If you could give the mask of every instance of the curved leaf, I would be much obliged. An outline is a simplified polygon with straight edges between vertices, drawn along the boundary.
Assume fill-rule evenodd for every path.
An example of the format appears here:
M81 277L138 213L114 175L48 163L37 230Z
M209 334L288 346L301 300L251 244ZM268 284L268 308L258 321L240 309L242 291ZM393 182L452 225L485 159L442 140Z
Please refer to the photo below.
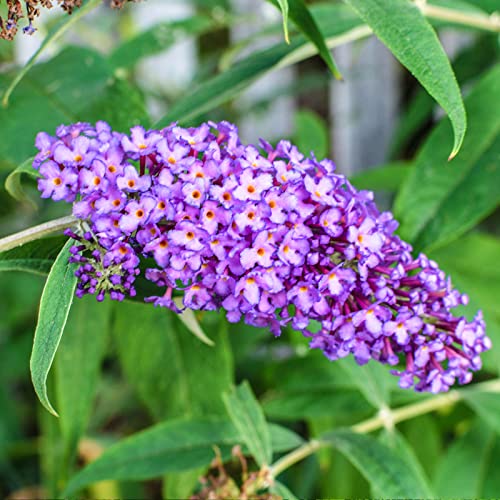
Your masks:
M406 463L405 457L397 453L370 436L355 433L348 430L341 430L322 435L321 440L330 444L341 451L363 475L367 479L374 490L381 493L387 498L434 498L428 488L414 472L411 466Z
M240 434L229 420L217 418L198 418L194 419L184 419L170 420L147 429L122 440L109 448L96 460L74 476L68 483L64 496L70 495L89 484L106 479L138 480L159 477L166 473L190 470L209 465L214 457L213 445L220 447L223 456L227 456L233 446L242 443ZM297 442L296 437L284 447L282 427L270 426L273 448L277 452L293 448ZM276 433L280 436L277 441L273 440ZM294 435L291 431L286 431L287 436Z
M39 173L32 167L33 158L30 158L17 167L14 171L10 173L5 182L5 188L10 195L15 199L19 201L26 201L36 208L36 204L28 198L22 186L21 181L22 175L25 174L35 179L41 177Z
M493 210L500 200L498 186L500 179L500 167L498 159L500 152L500 113L492 112L492 106L500 101L500 63L493 67L474 88L465 101L471 126L460 155L451 165L446 163L446 144L451 135L449 123L443 120L434 130L419 152L414 163L414 168L404 184L396 199L395 208L396 217L401 221L400 235L413 243L418 250L436 248L456 238Z
M11 83L5 92L2 101L2 105L7 108L10 96L19 83L32 67L44 49L66 32L69 27L89 12L100 4L101 0L84 0L83 5L70 16L64 16L58 24L51 30L38 49L28 61Z
M41 299L38 319L30 362L31 375L34 388L42 405L53 415L58 416L49 400L47 392L47 377L62 336L74 296L77 280L74 274L76 265L68 263L70 254L69 250L73 243L69 240L58 255L52 267L43 290Z
M288 22L289 12L289 5L288 0L275 0L278 5L282 13L283 25L283 29L285 40L288 44L289 42Z
M255 397L248 382L245 381L231 393L224 395L224 402L228 413L235 427L237 428L242 440L246 445L252 455L259 465L270 464L272 457L271 441L268 427L261 407Z
M354 8L380 39L391 51L396 57L417 79L442 107L450 118L454 132L454 143L452 151L449 157L453 158L459 151L465 136L467 121L461 94L449 61L433 29L414 3L407 0L344 0Z
M179 320L187 327L190 332L202 342L207 345L211 346L215 345L213 341L209 338L203 330L198 320L194 311L190 309L187 309L178 315ZM173 299L176 304L179 308L183 308L183 301L182 297L178 297Z

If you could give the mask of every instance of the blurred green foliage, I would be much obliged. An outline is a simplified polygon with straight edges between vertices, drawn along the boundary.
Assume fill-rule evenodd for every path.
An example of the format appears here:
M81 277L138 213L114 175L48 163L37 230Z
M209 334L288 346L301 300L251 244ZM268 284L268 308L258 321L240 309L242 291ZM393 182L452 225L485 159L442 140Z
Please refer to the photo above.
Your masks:
M199 487L198 477L205 474L217 450L233 478L240 478L241 464L232 454L233 445L241 445L252 471L270 465L312 438L323 444L290 468L284 469L272 491L286 497L491 497L500 495L500 486L495 467L500 459L500 395L495 392L461 392L459 398L436 406L438 414L411 415L394 429L390 421L376 420L391 408L428 402L431 398L400 390L385 366L356 367L350 359L330 364L319 352L310 352L300 334L287 331L280 338L243 324L229 325L219 313L197 313L195 317L215 346L204 345L175 314L136 302L98 305L89 298L73 303L67 323L58 325L63 336L48 378L48 395L61 416L57 420L40 407L30 382L29 359L44 280L66 239L56 235L0 254L0 492L3 497L32 498L73 495L84 490L86 498L135 498L187 497ZM447 118L436 118L434 97L452 115L458 145L465 126L458 87L431 26L408 1L401 12L377 12L372 1L351 1L363 18L341 2L290 2L290 45L267 35L282 36L280 23L259 33L259 20L232 12L228 1L197 0L194 16L142 30L130 29L130 11L108 12L73 25L57 46L55 53L32 67L12 90L8 107L0 108L0 181L24 164L8 183L18 200L0 189L0 231L3 235L64 214L64 208L33 198L31 206L23 196L33 194L35 183L27 162L34 154L34 136L41 130L51 132L61 123L104 120L123 132L135 124L152 125L151 100L164 109L163 126L174 119L193 124L207 118L238 121L251 114L265 113L277 96L271 93L249 108L235 104L235 98L256 80L281 66L309 60L317 50L307 41L312 38L324 53L323 46L368 36L366 21L430 93L408 78L408 95L393 142L391 163L357 174L352 180L357 187L396 196L395 211L402 223L401 234L436 259L457 286L471 297L465 315L482 307L494 346L477 381L499 376L500 315L498 205L500 198L500 77L498 33L470 29L471 44L450 61L465 97L469 128L456 160L446 162L453 145L453 131ZM193 81L179 95L153 91L141 79L140 62L187 39L195 40L201 63ZM310 81L304 76L278 93L296 97L302 104L295 114L293 139L304 153L314 152L319 159L330 154L328 102L320 114L307 108L307 94L331 83L311 66ZM21 69L16 65L13 45L0 40L0 93L4 93ZM257 34L235 46L226 43L230 27L236 22L256 25ZM455 8L489 13L499 8L497 0L467 0ZM378 422L369 436L346 429L365 420ZM298 22L291 4L311 7L306 22ZM390 32L403 19L408 39L396 39ZM96 49L95 33L100 32L110 44ZM256 51L250 44L259 38L265 45ZM457 25L434 21L437 27ZM451 2L435 2L448 9Z

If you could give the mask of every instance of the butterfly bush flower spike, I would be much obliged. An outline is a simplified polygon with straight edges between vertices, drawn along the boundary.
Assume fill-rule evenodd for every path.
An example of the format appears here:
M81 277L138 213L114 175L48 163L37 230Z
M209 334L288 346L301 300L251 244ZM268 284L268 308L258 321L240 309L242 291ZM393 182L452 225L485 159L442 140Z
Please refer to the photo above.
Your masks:
M35 141L39 151L34 164L42 176L38 183L42 196L73 203L73 214L80 220L79 227L66 232L74 241L71 260L79 264L77 295L94 294L99 299L121 300L136 294L135 281L141 272L140 261L155 263L143 271L144 277L158 287L158 293L144 300L180 312L172 297L183 295L183 307L198 310L225 309L229 321L269 327L276 336L288 325L308 336L311 348L321 349L330 361L352 355L360 365L372 360L391 365L401 387L440 393L455 383L469 383L473 372L481 368L480 354L491 347L481 312L471 321L452 315L453 308L468 303L437 265L423 254L413 258L411 246L394 234L397 224L391 213L378 211L371 192L356 190L343 175L337 174L333 162L304 156L289 141L281 141L274 147L262 140L259 148L241 143L236 126L226 122L203 124L199 127L186 129L173 124L160 131L134 127L129 135L114 132L104 121L93 126L83 123L59 127L54 137L41 132Z

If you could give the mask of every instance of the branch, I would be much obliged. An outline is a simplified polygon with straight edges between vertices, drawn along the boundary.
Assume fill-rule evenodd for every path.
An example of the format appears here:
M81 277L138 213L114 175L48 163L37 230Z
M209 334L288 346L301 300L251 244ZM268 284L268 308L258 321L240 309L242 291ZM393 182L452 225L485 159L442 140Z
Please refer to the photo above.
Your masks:
M30 241L36 240L48 235L74 226L78 219L73 216L67 216L44 223L0 239L0 253L22 245Z
M435 19L454 23L481 29L497 33L500 33L500 17L498 13L494 13L490 15L471 13L460 11L453 9L438 6L430 4L421 0L416 0L415 3L424 16Z
M352 426L350 430L362 434L374 431L384 427L387 421L387 412L390 412L391 418L391 422L395 424L439 409L447 406L455 404L465 398L467 393L480 392L500 392L500 379L496 379L491 381L481 383L467 389L457 390L420 402L412 404L393 410L385 408L383 413ZM312 440L289 453L277 461L270 468L271 476L276 477L291 466L324 447L330 446L330 443L319 440Z

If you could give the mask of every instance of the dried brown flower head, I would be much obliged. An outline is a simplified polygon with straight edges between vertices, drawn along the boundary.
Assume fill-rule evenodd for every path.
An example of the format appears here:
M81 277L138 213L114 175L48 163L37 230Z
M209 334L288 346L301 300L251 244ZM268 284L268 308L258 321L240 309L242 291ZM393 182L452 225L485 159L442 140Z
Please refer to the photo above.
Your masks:
M28 20L28 24L23 28L23 32L27 34L33 34L36 30L33 26L34 19L40 15L40 7L50 9L57 2L54 0L0 0L0 4L5 1L7 5L7 15L5 19L0 16L0 39L12 40L16 34L19 28L18 23L20 19L25 18ZM60 7L70 15L74 9L81 7L83 0L56 0ZM138 1L136 0L111 0L110 3L112 8L121 8L127 2Z
M232 451L232 455L236 459L239 478L232 478L224 465L219 449L214 446L215 456L207 476L200 478L202 489L196 494L192 496L190 500L231 500L235 499L242 500L283 500L280 496L273 494L264 492L272 482L272 478L269 475L269 469L265 468L257 471L249 471L246 458L244 456L239 446L235 446Z

